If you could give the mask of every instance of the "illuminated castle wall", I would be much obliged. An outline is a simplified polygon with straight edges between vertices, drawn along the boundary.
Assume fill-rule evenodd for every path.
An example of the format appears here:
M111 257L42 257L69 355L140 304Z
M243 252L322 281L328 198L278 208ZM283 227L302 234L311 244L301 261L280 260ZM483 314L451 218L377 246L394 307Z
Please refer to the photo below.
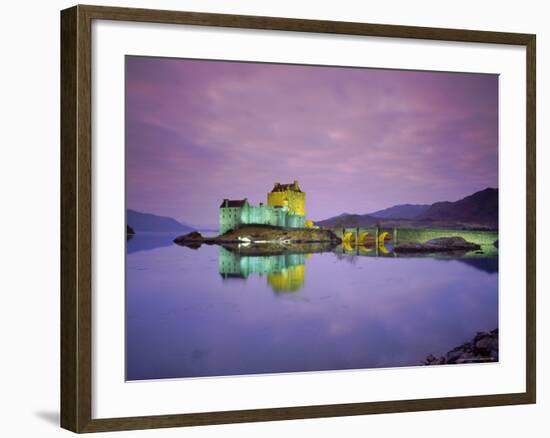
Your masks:
M219 226L221 234L245 224L259 224L295 228L312 227L313 223L305 219L305 192L301 191L298 185L298 180L291 184L285 184L275 183L273 190L267 195L268 205L261 203L257 206L253 206L249 204L247 198L240 200L233 200L225 199L220 206L219 213Z
M290 213L305 217L306 214L305 209L305 192L302 192L299 187L298 182L296 180L291 184L285 184L275 183L274 187L267 197L269 207L270 206L287 207Z

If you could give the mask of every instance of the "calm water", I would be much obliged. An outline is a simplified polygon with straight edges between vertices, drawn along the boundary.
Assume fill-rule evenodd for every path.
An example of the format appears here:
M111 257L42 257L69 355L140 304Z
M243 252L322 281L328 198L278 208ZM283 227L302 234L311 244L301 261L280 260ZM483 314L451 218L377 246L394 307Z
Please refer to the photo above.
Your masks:
M156 234L137 235L128 242L127 271L127 379L132 380L383 367L419 366L428 354L441 355L473 337L477 331L488 331L498 327L498 258L435 259L427 258L352 256L332 252L275 256L242 256L215 246L204 246L196 250L172 245L172 235Z

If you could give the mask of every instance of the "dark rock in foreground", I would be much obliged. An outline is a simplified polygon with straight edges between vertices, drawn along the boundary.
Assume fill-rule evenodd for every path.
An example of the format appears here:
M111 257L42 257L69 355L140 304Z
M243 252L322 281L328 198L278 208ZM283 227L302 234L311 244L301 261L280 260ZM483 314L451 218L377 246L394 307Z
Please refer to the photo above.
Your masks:
M499 351L498 328L490 332L478 332L472 340L454 348L445 355L438 358L431 354L426 359L424 363L426 365L458 364L471 363L498 362L499 358Z
M127 226L127 235L135 235L135 230L131 227L128 225Z
M408 253L427 253L438 252L461 251L473 251L482 249L480 245L466 241L463 237L444 237L430 240L424 243L402 243L397 245L394 249L395 252Z

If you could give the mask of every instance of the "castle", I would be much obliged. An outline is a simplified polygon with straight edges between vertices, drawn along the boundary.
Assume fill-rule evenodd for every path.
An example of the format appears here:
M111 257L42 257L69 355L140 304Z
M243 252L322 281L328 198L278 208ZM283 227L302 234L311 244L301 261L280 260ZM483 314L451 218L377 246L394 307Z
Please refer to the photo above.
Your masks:
M259 224L283 227L298 228L313 227L313 221L306 220L305 205L305 192L301 191L297 180L290 184L285 184L275 183L272 191L267 194L267 205L261 203L257 206L253 206L249 204L247 198L240 200L234 200L224 199L219 210L219 232L222 234L230 230L246 224Z

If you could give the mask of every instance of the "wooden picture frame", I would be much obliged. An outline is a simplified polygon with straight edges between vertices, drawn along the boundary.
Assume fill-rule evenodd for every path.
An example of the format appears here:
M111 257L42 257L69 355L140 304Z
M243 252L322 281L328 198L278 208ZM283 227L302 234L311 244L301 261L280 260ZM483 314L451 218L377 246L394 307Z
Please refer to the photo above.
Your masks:
M268 17L89 6L76 6L61 12L61 427L76 432L89 432L264 421L403 412L536 403L536 397L536 251L535 242L536 194L535 143L536 79L535 75L536 35L527 34L326 21ZM519 393L309 406L232 411L99 419L92 419L92 290L91 285L92 209L92 158L91 154L92 108L91 74L92 66L92 20L107 20L302 32L484 43L525 46L526 50L526 87L527 209L527 231L525 237L527 259L526 310L526 392Z

